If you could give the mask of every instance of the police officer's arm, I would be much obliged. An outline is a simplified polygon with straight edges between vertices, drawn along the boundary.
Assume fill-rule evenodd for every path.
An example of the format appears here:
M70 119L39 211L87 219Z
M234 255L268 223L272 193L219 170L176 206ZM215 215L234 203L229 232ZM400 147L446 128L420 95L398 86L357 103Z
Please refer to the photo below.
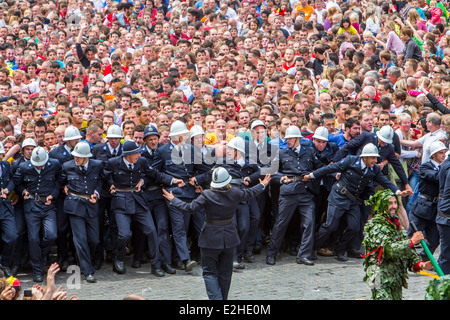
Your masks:
M163 195L170 201L170 205L174 206L180 210L186 213L192 213L197 211L203 208L206 204L206 198L205 198L203 193L199 194L201 195L192 201L193 202L188 203L181 200L177 198L172 196L173 198L170 200L171 197L168 197L167 194L171 194L172 193L168 193L164 188L163 191Z
M260 168L256 165L251 165L254 172L248 176L249 180L249 184L251 184L258 181L258 179L262 178L261 173L261 172Z
M160 181L165 185L170 186L175 178L163 172L162 173L164 159L161 153L159 148L156 148L153 160L152 167L155 171L156 176L157 178L156 180Z
M429 163L424 163L426 164L422 164L419 168L419 179L420 179L436 183L439 183L439 171L434 169L427 164Z
M105 165L102 172L101 178L105 183L107 187L108 191L113 185L113 181L112 177L113 169L111 164L109 160L108 160Z
M333 162L337 162L344 158L348 155L350 150L357 150L364 146L365 143L367 138L366 136L366 132L368 131L363 131L361 134L347 142L342 146L333 158Z
M320 179L330 174L344 171L349 167L352 162L353 156L349 156L338 162L335 162L327 166L325 166L316 170L308 175L305 176L305 179L308 180L308 178L315 179Z
M5 189L6 189L5 193L6 195L8 194L14 189L15 185L13 179L12 169L10 165L7 161L5 161L5 165L4 170L7 170L9 178L8 184L7 185Z
M18 194L21 195L22 195L26 188L23 184L23 177L24 177L22 173L23 167L24 166L20 165L13 175L13 180L15 185L15 189Z
M55 173L55 188L51 191L52 192L48 195L53 197L53 199L56 199L58 196L60 192L62 184L58 181L58 176L61 175L62 169L62 167L59 161L55 161L54 165L56 166Z

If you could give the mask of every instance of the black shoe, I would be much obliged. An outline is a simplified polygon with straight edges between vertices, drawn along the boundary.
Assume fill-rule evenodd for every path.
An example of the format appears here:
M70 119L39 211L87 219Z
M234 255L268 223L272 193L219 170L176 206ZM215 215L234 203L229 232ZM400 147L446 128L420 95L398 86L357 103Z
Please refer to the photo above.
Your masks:
M337 253L336 254L335 259L337 259L339 261L344 261L342 262L348 261L348 257L343 254Z
M66 259L64 260L58 260L57 262L60 268L60 271L65 272L66 272L68 267L69 267L69 264L67 260Z
M11 269L11 275L15 277L17 277L18 269L19 271L19 266L13 266Z
M171 266L168 264L164 265L163 264L161 268L165 271L163 272L165 272L169 274L176 274L176 270Z
M165 271L164 273L163 269L159 268L152 268L151 273L158 277L162 277L165 276Z
M126 270L124 266L124 262L119 260L116 260L113 264L113 271L119 274L125 274L126 272Z
M255 261L255 257L252 252L246 252L243 257L243 258L246 262L253 263Z
M91 274L86 276L86 281L89 283L96 283L97 281L95 277Z
M184 263L185 268L183 269L187 272L192 271L192 270L196 265L197 267L197 262L193 260L185 260Z
M132 264L132 268L141 268L141 262L139 261L133 261Z
M310 260L318 260L318 258L315 252L314 252L307 258Z
M276 261L274 257L268 256L266 258L266 264L271 265L275 265Z
M347 251L347 256L351 258L361 259L362 257L361 252L357 250L353 249L351 249Z
M303 264L311 266L314 265L314 262L306 258L302 257L297 257L296 259L296 263L299 264Z
M9 278L12 274L12 273L9 267L6 267L2 265L0 265L0 270L2 270L6 278Z
M106 252L105 259L106 262L112 262L113 258L112 260L112 252Z
M183 263L184 262L178 261L177 262L173 264L173 267L176 269L181 270L185 270L185 267Z
M289 247L288 250L288 254L292 256L297 256L298 252L298 250L294 247Z
M93 265L96 270L100 270L102 266L103 263L102 260L98 259L99 260L95 260L93 263Z
M261 250L262 250L262 246L258 244L257 243L254 247L253 252L255 254L260 254Z
M43 282L43 278L41 274L35 274L33 278L33 282Z

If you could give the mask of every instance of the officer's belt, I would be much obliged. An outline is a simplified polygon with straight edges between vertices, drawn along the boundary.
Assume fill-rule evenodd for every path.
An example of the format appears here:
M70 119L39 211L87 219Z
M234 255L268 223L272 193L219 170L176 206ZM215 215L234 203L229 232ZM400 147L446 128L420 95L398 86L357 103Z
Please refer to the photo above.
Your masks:
M303 181L304 175L300 175L302 176L287 176L288 179L292 180L292 182L294 182Z
M154 186L149 186L144 189L146 191L152 191L156 190L161 189L161 187L157 185L152 185Z
M45 204L47 201L47 197L35 195L36 196L30 195L29 194L29 199Z
M125 188L115 188L115 191L118 192L132 192L137 191L137 187L127 187Z
M439 210L438 209L438 214L443 217L447 219L450 219L450 215L446 214Z
M211 225L219 226L223 226L231 224L234 222L234 218L229 218L231 219L221 220L205 220L205 223Z
M437 203L439 199L439 195L438 197L433 197L429 195L425 194L419 194L419 198L420 197L427 200L432 202L433 203Z
M91 199L91 196L87 194L78 193L78 192L69 191L69 193L68 191L69 195L71 195L82 198L90 200L88 199Z
M350 192L349 192L345 186L343 186L338 182L337 181L336 185L338 189L338 192L342 194L342 195L346 195L351 201L360 201L357 197Z
M230 182L230 184L239 185L243 184L244 183L243 179L231 179Z

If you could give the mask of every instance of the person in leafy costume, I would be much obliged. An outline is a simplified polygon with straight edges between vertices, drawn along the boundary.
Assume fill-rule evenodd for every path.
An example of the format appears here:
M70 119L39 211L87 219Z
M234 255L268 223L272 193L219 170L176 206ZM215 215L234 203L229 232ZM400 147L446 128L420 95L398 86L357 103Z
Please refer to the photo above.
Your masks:
M414 245L420 243L424 238L422 231L415 232L409 240L407 234L407 230L403 227L398 215L399 211L399 201L396 195L390 189L378 191L367 200L365 204L374 206L374 215L367 223L365 227L365 234L363 242L366 254L363 263L365 273L364 280L372 291L371 299L376 300L402 300L402 288L407 288L408 271L417 272L423 269L431 270L432 266L430 261L424 262L420 261L420 256L415 252Z

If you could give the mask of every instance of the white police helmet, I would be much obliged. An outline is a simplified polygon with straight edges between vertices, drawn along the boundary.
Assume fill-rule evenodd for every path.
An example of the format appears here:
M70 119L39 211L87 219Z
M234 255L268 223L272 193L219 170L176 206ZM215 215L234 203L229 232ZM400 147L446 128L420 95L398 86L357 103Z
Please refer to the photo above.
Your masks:
M33 166L42 166L47 162L49 158L48 153L45 149L39 146L33 149L31 159L30 159Z
M448 149L442 141L436 141L432 143L431 142L430 149L430 157L436 153L442 150L448 150Z
M82 139L82 137L78 129L74 126L68 126L65 130L63 141L67 141L79 139Z
M214 188L220 188L224 187L229 184L232 178L226 169L222 167L219 167L214 170L212 174L212 178L211 187Z
M245 142L243 138L239 137L234 137L228 142L227 147L230 147L235 149L243 153L245 153Z
M189 133L189 131L186 126L182 121L176 120L171 124L170 130L169 137L177 136L187 134Z
M378 138L382 141L386 143L393 143L394 131L391 126L387 125L381 128L377 134Z
M322 126L321 126L317 128L313 136L313 138L320 139L318 140L328 141L328 136L329 134L328 129Z
M122 134L122 130L121 130L120 126L114 124L110 126L109 125L109 129L108 127L106 138L123 138Z
M74 157L87 158L92 157L91 149L90 144L84 141L80 141L74 148L74 149L71 153Z
M360 155L360 157L379 157L378 148L373 143L369 143L364 146Z
M285 138L285 139L290 138L302 138L302 135L300 130L299 127L292 125L286 129Z

